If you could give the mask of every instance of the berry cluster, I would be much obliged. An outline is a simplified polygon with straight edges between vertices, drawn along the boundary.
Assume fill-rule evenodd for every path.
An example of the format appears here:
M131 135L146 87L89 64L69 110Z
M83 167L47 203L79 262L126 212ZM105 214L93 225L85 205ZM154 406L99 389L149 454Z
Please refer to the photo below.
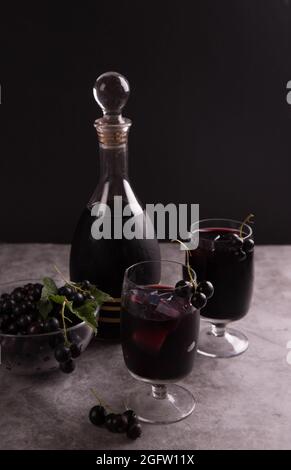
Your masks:
M100 426L104 425L110 432L117 433L126 433L127 437L134 440L140 437L142 433L141 426L137 417L137 416L133 410L128 410L122 413L123 414L109 413L107 415L105 408L101 405L97 405L90 409L89 418L92 424L96 426Z
M15 288L10 294L3 293L0 298L0 332L5 334L16 335L37 335L46 333L59 332L58 336L52 336L49 340L50 345L54 351L55 358L59 364L60 370L66 373L70 373L74 371L75 367L74 359L81 355L81 350L77 344L68 340L66 332L61 329L62 321L61 313L62 307L59 303L54 303L51 310L45 319L41 313L40 308L42 293L44 285L39 283L29 283L23 286ZM64 297L72 304L73 308L78 308L84 305L87 300L95 300L95 298L90 292L91 284L87 280L77 285L72 284L67 284L59 288L55 287L57 294ZM66 307L64 313L66 318L70 320L70 326L80 323L82 320L72 313L72 311Z
M68 301L72 301L74 307L80 307L84 304L86 300L95 300L94 296L91 295L89 290L91 286L90 281L86 280L81 283L80 284L81 291L77 289L72 285L67 284L63 286L58 289L58 294L65 297Z
M234 255L238 261L243 261L247 258L247 253L251 253L254 249L254 241L250 238L243 239L236 233L230 232L226 232L228 233L221 234L216 237L214 241L215 245L215 250L219 252L225 253L226 252Z
M18 334L32 334L50 331L50 327L54 327L49 323L44 323L39 317L37 309L37 303L41 296L42 288L42 284L35 284L29 283L24 286L15 288L11 294L5 293L2 294L0 300L0 332L13 335Z
M56 360L60 365L60 370L65 373L72 373L75 369L75 364L73 360L81 355L81 350L76 343L65 344L65 339L63 339L64 342L59 344L55 347L54 354Z
M207 300L213 296L214 290L213 285L208 281L201 281L198 285L194 285L188 281L182 280L176 283L175 288L175 295L179 297L187 298L191 300L191 304L197 309L201 309L205 307Z

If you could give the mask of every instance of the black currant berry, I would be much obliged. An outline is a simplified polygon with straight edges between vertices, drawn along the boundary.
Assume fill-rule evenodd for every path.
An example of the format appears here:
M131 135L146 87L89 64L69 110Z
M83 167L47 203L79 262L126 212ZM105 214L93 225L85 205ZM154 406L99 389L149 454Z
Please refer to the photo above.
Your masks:
M243 246L243 250L247 253L249 253L253 251L254 250L254 246L255 244L253 240L249 238L245 240Z
M197 294L196 292L192 298L191 302L193 306L197 309L201 309L206 306L207 300L206 295L201 292L197 292Z
M19 304L20 310L21 308L21 313L24 314L27 312L27 303L24 301L23 301Z
M74 296L74 292L71 286L65 285L59 289L59 294L66 297L68 300L72 300L73 296Z
M42 330L41 332L41 328L39 324L40 323L35 323L31 324L28 328L27 333L32 335L37 334L41 334Z
M7 299L7 301L6 299L2 305L2 312L5 314L10 314L12 310L13 304L11 300L9 299Z
M39 317L39 313L36 308L35 309L31 309L29 313L31 317L33 322L38 321Z
M7 327L5 331L6 333L7 334L16 335L18 332L18 328L16 322L14 322L10 323Z
M29 283L25 285L24 284L23 290L24 292L28 292L30 290L34 288L34 284L30 283Z
M190 298L193 293L193 287L191 283L187 281L181 280L182 281L178 281L175 286L175 295L185 298Z
M242 246L243 242L242 238L240 238L238 234L229 232L228 232L220 235L219 241L223 241L227 242L233 246L238 247L238 248Z
M29 300L27 300L26 303L26 308L29 313L32 309L33 311L33 308L35 304L33 304L33 302Z
M140 424L134 424L130 426L129 427L127 431L127 437L134 440L140 437L142 433L142 430Z
M40 283L35 283L34 285L30 285L36 290L40 290L41 291L43 287L44 286Z
M24 299L24 295L23 294L19 289L15 289L12 293L11 297L14 301L18 303L22 301Z
M75 364L73 360L71 359L67 361L60 364L60 368L62 372L67 373L72 373L75 369Z
M114 425L116 432L121 433L127 432L126 431L128 427L128 421L126 417L122 414L116 414L114 420Z
M91 285L89 281L88 280L84 280L81 285L82 287L82 289L86 290L90 288Z
M82 305L83 304L85 299L84 298L83 294L79 292L77 292L74 294L73 301L74 306L78 307Z
M64 345L65 344L61 344L57 346L54 353L55 357L55 358L58 362L63 363L70 360L71 358L71 353L70 348Z
M211 282L207 281L203 281L199 283L197 288L197 292L199 292L203 293L206 297L208 299L209 299L213 296L214 290L214 288Z
M76 343L72 343L70 347L71 356L74 358L76 358L80 356L81 354L81 349Z
M106 415L105 420L105 425L107 429L111 432L117 432L115 426L115 416L117 416L113 413L109 413L111 414Z
M35 284L33 288L32 295L35 301L36 301L40 300L42 292L42 285L40 284Z
M123 413L123 414L126 418L128 422L128 427L132 425L132 424L136 424L139 423L138 417L137 417L136 413L132 410L128 410Z
M105 422L105 415L106 415L104 407L100 405L99 405L92 407L89 413L89 418L92 424L96 425L97 426L103 425Z
M6 293L2 293L4 294L1 294L1 299L5 301L5 300L9 300L10 299L10 295Z
M17 304L13 306L12 313L15 317L19 317L22 313L22 310L19 305L17 305Z
M7 327L9 323L10 317L8 314L1 314L0 321L0 326L3 331L6 327Z
M54 317L50 317L52 318L48 318L44 323L44 331L47 332L52 332L57 331L60 327L60 325L58 319Z
M24 331L31 323L32 319L30 315L26 314L22 314L18 319L17 321L17 325L19 329L19 330Z
M241 249L240 249L236 251L235 250L234 255L239 262L241 262L245 260L246 258L246 252Z

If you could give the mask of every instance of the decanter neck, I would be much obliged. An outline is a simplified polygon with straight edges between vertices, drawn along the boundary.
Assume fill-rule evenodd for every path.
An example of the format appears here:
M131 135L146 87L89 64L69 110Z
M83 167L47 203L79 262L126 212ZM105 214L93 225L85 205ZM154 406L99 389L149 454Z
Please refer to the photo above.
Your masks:
M108 179L115 179L117 178L128 179L128 148L127 143L122 145L113 147L109 147L105 146L100 143L99 149L100 161L100 176L101 180Z

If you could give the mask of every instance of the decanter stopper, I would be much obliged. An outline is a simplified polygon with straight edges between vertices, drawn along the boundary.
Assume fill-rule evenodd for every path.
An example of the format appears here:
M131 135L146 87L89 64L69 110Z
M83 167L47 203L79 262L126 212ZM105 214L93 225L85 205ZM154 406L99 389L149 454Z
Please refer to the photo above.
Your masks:
M117 72L106 72L98 77L93 88L93 94L96 101L103 111L103 117L96 120L95 124L100 144L104 145L108 147L113 147L125 144L127 142L128 132L132 122L128 119L123 117L121 113L129 97L130 89L127 79Z
M125 77L120 74L116 72L106 72L97 78L94 87L93 91L94 97L97 102L101 108L105 117L112 117L111 121L116 121L119 116L118 122L122 122L122 118L121 113L127 101L129 96L130 90L129 84Z

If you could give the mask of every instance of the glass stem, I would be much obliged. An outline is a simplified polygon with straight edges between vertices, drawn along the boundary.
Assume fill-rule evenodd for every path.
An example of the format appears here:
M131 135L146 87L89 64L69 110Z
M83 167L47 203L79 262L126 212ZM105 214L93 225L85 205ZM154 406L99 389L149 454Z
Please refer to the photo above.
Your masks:
M166 399L167 397L167 389L166 385L158 384L154 384L156 385L152 385L152 396L156 399Z
M219 324L211 324L211 334L217 337L221 337L225 335L226 329L226 325L223 323Z

